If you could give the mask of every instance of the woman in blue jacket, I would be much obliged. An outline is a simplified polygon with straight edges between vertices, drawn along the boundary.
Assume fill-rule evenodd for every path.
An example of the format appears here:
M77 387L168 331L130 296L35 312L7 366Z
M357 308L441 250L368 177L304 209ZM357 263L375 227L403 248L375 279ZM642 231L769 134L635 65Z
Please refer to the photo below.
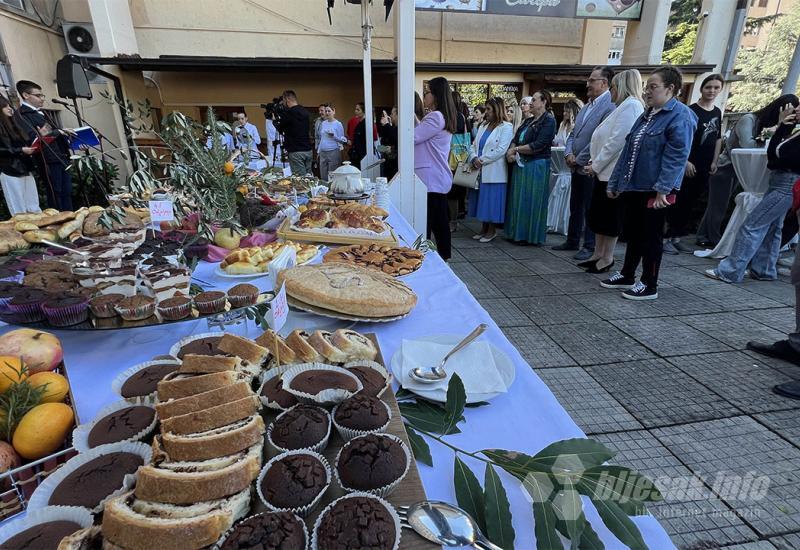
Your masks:
M662 237L665 219L665 210L675 199L669 195L680 187L698 119L689 108L676 99L682 85L682 75L675 67L666 66L658 69L648 78L645 90L645 102L648 108L635 123L627 137L622 153L608 182L607 193L610 198L622 201L624 210L623 231L628 240L622 271L601 282L601 287L625 290L622 297L634 300L650 300L658 298L657 283L663 249ZM641 262L642 273L639 283L634 277Z

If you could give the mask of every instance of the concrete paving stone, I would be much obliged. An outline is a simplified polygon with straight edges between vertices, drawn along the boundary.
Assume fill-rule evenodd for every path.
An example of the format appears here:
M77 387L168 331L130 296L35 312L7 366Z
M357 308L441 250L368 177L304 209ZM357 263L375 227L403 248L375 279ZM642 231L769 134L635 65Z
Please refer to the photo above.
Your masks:
M797 410L784 410L754 415L755 418L800 448L800 415Z
M587 367L586 370L634 416L646 427L651 428L661 426L727 417L737 415L740 411L697 381L663 359L653 359L624 363Z
M528 260L523 260L522 263L533 272L540 275L571 273L583 273L582 269L577 267L573 262L563 260L551 254L546 257L539 257Z
M516 245L512 244L507 241L503 241L509 246L504 245L501 247L504 252L512 258L519 260L542 258L548 257L553 258L554 256L546 249L540 246L524 245Z
M662 317L658 318L615 320L610 322L659 355L664 356L686 355L690 354L731 350L728 346L685 324L674 318Z
M503 293L485 277L478 272L470 263L464 262L461 263L458 262L450 264L451 270L455 273L468 288L470 292L476 299L491 298L503 298Z
M657 300L645 302L650 306L662 312L667 315L682 315L708 313L724 311L723 307L716 303L706 300L702 297L702 293L696 294L679 288L671 287L666 287L659 285L659 296Z
M699 272L684 266L676 266L662 267L659 272L659 284L664 283L668 283L674 286L680 286L681 284L685 284L689 286L697 286L697 284L702 282L702 275L698 278ZM710 278L708 282L713 282Z
M800 534L796 533L792 533L783 536L774 538L770 538L769 540L773 545L780 550L797 550L800 546Z
M638 302L624 299L615 292L611 293L599 293L577 294L571 297L576 301L600 317L607 320L616 319L628 319L663 316L668 314L654 307L652 302ZM659 292L663 291L659 288Z
M743 284L742 288L747 291L753 293L766 297L786 305L791 306L795 306L796 296L794 286L788 282L780 281L749 281Z
M756 321L743 316L736 312L721 313L676 317L681 321L736 349L745 349L746 343L751 340L771 342L785 338L786 334L769 327Z
M607 392L587 373L581 367L568 367L537 370L537 374L548 386L580 428L588 434L637 429L641 429L641 424L632 416Z
M496 281L498 287L504 293L506 297L513 298L563 294L560 290L537 275L527 275L523 276L515 276Z
M451 250L451 256L450 261L451 263L456 262L466 262L467 260L457 249L453 248Z
M461 236L457 237L452 237L451 242L452 247L457 249L478 248L483 248L486 246L485 243L480 243L476 240L472 239L471 236Z
M775 546L770 542L766 540L762 540L753 542L741 544L738 544L722 547L726 550L775 550L776 546Z
M787 442L751 418L743 416L658 429L651 432L697 475L711 485L720 487L721 475L729 480L729 488L736 487L736 481L740 484L738 489L726 491L723 485L721 498L754 528L762 538L800 530L800 477L796 473L800 466L800 449Z
M646 430L593 435L595 439L618 453L609 463L625 465L646 475L653 480L665 499L661 502L648 504L649 511L660 522L678 548L702 547L704 543L713 542L721 545L755 540L758 536L722 502L705 488L700 480L687 468L663 445ZM701 490L693 490L696 486Z
M519 262L514 260L499 260L495 261L474 261L472 264L478 271L499 286L507 278L526 275L531 275L532 273L528 268Z
M500 249L484 244L479 248L464 248L460 250L461 254L468 260L472 262L487 262L505 260L510 260L511 258Z
M800 408L800 401L779 396L771 391L772 386L792 379L744 353L738 352L728 352L668 358L669 362L710 389L743 411L752 413Z
M696 286L678 285L680 288L701 296L708 301L713 302L721 306L726 311L731 311L772 308L780 307L784 304L763 296L733 285L717 281L712 281L713 285L701 284Z
M698 257L691 254L683 253L675 256L663 254L662 265L671 266L703 266L714 267L719 264L719 260Z
M524 327L506 327L502 329L504 333L528 363L534 368L542 368L572 366L576 365L575 361L539 328L534 326Z
M520 310L528 316L534 324L539 326L580 322L599 321L599 317L569 296L560 295L556 296L541 296L517 298L514 302Z
M794 380L800 379L800 366L780 359L769 357L763 355L750 350L745 350L744 353L755 361L767 366L776 371L782 374L789 379Z
M580 365L589 365L624 362L640 359L652 358L653 354L635 340L607 322L598 321L594 322L573 323L562 325L549 325L543 327L544 332L549 336Z
M543 279L560 289L566 294L572 295L574 294L595 293L600 292L614 294L619 294L617 290L606 289L600 286L600 278L584 273L563 273L565 274L542 275Z
M489 314L499 327L520 326L529 326L533 324L531 320L511 300L504 298L481 298L479 301L481 305Z
M794 307L777 308L765 309L737 312L741 315L777 330L785 336L796 329L796 316Z

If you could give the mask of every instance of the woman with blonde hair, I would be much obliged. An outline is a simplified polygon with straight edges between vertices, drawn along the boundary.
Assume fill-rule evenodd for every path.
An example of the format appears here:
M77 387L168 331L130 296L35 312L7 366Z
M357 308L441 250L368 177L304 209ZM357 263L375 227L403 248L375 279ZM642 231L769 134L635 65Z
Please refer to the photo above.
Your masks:
M595 130L590 141L590 151L591 159L587 168L587 173L594 178L592 201L587 218L590 229L596 234L596 245L592 257L578 265L587 269L588 273L603 273L609 271L614 264L614 250L621 231L622 219L620 201L608 197L607 192L608 181L620 156L630 129L644 111L644 103L642 97L642 78L638 70L632 69L615 74L610 85L611 100L618 106Z
M530 111L531 100L531 96L525 96L518 105L514 99L506 103L506 113L505 120L511 123L514 133L518 130L524 120L531 116L531 109Z
M557 147L565 147L570 133L575 125L575 121L579 111L582 109L584 105L582 101L576 98L570 98L564 105L564 112L562 120L557 132L553 145Z

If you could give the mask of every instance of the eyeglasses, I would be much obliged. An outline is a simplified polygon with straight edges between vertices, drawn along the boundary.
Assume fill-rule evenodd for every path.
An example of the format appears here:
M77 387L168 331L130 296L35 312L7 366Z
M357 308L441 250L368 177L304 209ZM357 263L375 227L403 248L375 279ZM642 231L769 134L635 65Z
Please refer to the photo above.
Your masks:
M659 88L665 88L665 86L658 84L652 83L654 84L649 84L646 86L645 87L646 90L654 91L658 89Z
M46 97L47 96L43 93L32 93L28 94L37 97L41 99L45 99Z

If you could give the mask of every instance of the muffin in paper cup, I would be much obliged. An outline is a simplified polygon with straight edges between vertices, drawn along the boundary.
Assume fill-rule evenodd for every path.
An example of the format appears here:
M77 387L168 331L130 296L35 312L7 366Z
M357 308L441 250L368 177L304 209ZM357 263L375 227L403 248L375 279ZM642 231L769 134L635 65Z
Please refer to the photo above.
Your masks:
M119 304L115 306L115 309L122 319L128 321L138 321L146 319L153 315L156 310L156 301L151 297L145 296L137 295L123 299ZM136 297L144 298L144 302L140 304L133 304L130 298Z
M99 295L89 301L89 308L93 315L98 318L113 318L117 316L117 314L114 301L108 301L107 296L115 297L118 301L125 298L124 294L112 293L111 294ZM104 300L100 300L100 298L107 298Z
M227 297L224 291L207 291L196 295L194 298L194 305L202 315L208 315L223 312L227 306Z
M93 521L93 517L90 511L86 508L74 506L48 506L35 510L28 508L28 512L25 517L14 520L0 527L0 548L3 548L6 541L30 528L46 523L57 521L63 521L75 523L82 529L92 526Z
M392 419L392 413L390 408L384 401L380 400L381 404L385 407L388 414L388 418L385 424L381 427L370 430L359 430L342 426L335 421L335 415L341 404L336 405L331 412L331 421L345 443L356 437L363 435L372 434L385 433Z
M6 304L6 309L18 319L22 323L30 323L42 321L46 318L41 306L45 298L44 297L36 302L15 304L13 299Z
M145 396L138 396L126 397L122 395L122 389L126 381L132 376L143 369L156 365L177 365L175 370L179 369L180 360L176 359L162 359L143 362L133 366L120 373L112 382L112 390L123 399L132 402L142 402L155 403L157 399L157 389Z
M392 434L383 433L379 434L365 434L352 439L344 444L337 454L333 470L337 483L344 491L349 493L358 492L369 493L381 497L386 497L393 492L395 488L399 485L408 473L411 463L411 454L406 444L398 437ZM399 443L404 452L406 459L406 466L402 473L396 480L389 484L379 488L366 490L350 488L344 485L339 476L338 469L340 458L344 449L358 439L367 435L374 435L385 438L391 439Z
M280 376L294 365L283 365L281 366L276 366L262 372L260 376L260 382L257 394L265 407L275 410L284 411L292 407L284 407L275 401L270 400L268 397L261 394L265 384L274 378Z
M181 348L186 345L196 340L213 337L220 338L225 335L225 332L204 332L206 333L201 333L184 337L174 344L172 346L169 351L169 355L177 359Z
M313 529L310 550L318 550L317 533L325 516L337 503L346 499L361 497L371 499L376 501L380 504L388 511L394 522L395 530L395 541L392 550L398 550L401 542L401 523L400 518L395 509L391 504L382 498L365 492L354 492L343 496L335 500L325 507L316 520Z
M42 303L42 310L50 324L57 327L72 326L83 322L87 320L89 315L88 305L89 301L85 298L76 298L77 303L64 305L57 304L57 301L52 302L46 301Z
M359 360L351 361L343 365L343 368L348 369L355 367L366 367L375 370L382 375L385 381L383 387L377 391L375 397L381 397L386 390L391 386L392 379L392 375L386 367L374 361L363 359ZM363 390L367 390L366 386Z
M184 319L190 316L192 312L192 299L186 296L176 295L158 303L157 308L158 313L164 320L171 321L175 321Z
M302 518L306 518L318 505L324 495L330 487L332 482L332 470L325 457L316 452L308 450L295 450L281 453L270 459L263 467L256 481L256 491L261 502L265 505L268 510L279 512L290 512ZM280 508L273 505L267 500L261 489L262 482L266 475L268 470L276 463L281 460L293 455L306 455L314 457L321 462L326 472L326 484L312 502L300 508Z
M28 502L28 510L36 510L51 506L48 501L57 487L73 472L85 464L101 456L119 452L135 454L141 456L145 466L151 462L152 454L152 446L138 442L121 442L110 444L102 445L87 452L78 454L45 479L34 492ZM136 474L128 474L123 477L123 485L104 497L101 501L91 512L98 513L103 510L105 502L131 489L135 484Z
M301 403L314 404L325 406L336 404L354 395L364 388L360 380L356 375L344 368L322 363L305 363L303 364L293 365L282 374L282 378L285 390L296 397ZM343 389L337 389L333 388L323 390L314 395L293 389L289 386L293 378L310 370L321 370L330 371L343 374L355 381L357 390L353 392Z
M293 449L296 450L311 451L317 453L321 453L327 446L330 436L332 424L330 413L321 407L317 407L321 410L328 416L328 429L322 440L312 446L301 449ZM272 439L272 434L274 422L268 426L266 434L268 444L270 448L276 452L276 454L283 453L291 451L291 449L286 449L275 444ZM294 408L293 406L277 416L276 421Z
M222 549L229 536L233 533L238 526L250 520L266 514L273 514L278 512L269 511L253 514L247 517L237 521L229 528L211 548L214 550ZM310 540L308 529L304 520L295 514L293 514L298 523L302 526L304 537L304 545L299 550L304 550L308 547Z
M124 400L115 402L101 409L92 422L80 424L73 430L72 437L73 447L79 452L84 453L101 446L91 447L88 440L91 432L99 420L103 419L106 416L126 408L141 406L155 410L153 403L144 398L130 400ZM155 413L153 421L144 429L130 437L121 440L118 442L129 441L134 442L143 440L154 432L158 423L158 417Z

